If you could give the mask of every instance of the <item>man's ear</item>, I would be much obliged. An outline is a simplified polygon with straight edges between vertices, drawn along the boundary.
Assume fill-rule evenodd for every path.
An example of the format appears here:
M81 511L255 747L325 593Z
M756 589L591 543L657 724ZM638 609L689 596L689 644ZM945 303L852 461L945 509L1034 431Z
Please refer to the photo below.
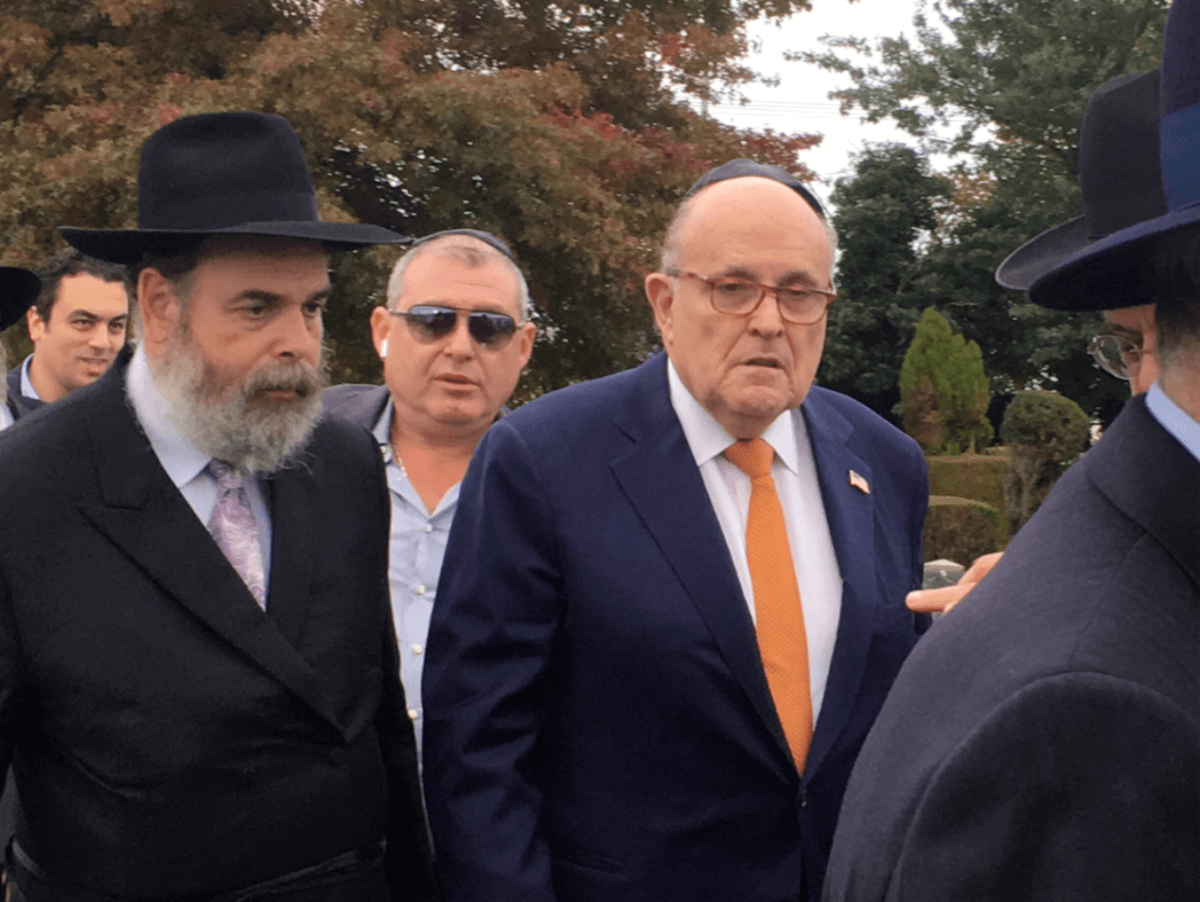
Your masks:
M646 295L653 309L655 322L663 341L663 347L669 350L673 341L673 306L675 298L675 281L669 276L660 272L652 272L645 277L644 283Z
M527 364L531 355L537 332L536 326L533 322L527 321L518 325L513 339L518 342L518 349L522 370Z
M372 341L378 355L382 359L386 358L386 345L394 318L385 306L376 306L373 310L370 317L370 326Z
M46 324L42 319L35 306L30 306L26 312L26 324L30 339L36 344L42 337L46 329Z
M138 274L137 287L138 308L142 324L144 341L148 347L159 347L171 338L178 324L180 303L173 283L153 267L146 267Z

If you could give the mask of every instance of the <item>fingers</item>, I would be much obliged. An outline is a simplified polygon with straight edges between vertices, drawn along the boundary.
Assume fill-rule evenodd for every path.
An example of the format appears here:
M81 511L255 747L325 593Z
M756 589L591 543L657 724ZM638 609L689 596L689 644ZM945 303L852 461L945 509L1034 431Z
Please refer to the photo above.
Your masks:
M974 584L959 583L953 586L924 590L916 590L907 594L905 602L907 607L914 612L923 613L943 612L956 605L970 590Z

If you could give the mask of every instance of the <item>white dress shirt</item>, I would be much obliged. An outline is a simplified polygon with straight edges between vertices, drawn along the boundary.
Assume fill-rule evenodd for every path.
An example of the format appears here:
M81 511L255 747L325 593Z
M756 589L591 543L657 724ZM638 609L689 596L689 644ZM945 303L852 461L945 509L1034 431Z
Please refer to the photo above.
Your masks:
M161 465L206 529L217 501L217 482L207 468L213 457L199 449L183 435L174 420L169 406L153 380L143 348L139 346L130 361L126 374L126 392L137 419ZM250 505L258 524L264 574L264 592L269 591L271 552L271 522L260 479L245 479L245 485Z
M782 413L761 436L775 451L772 472L784 516L803 609L808 646L813 719L816 724L828 678L840 616L842 581L827 521L813 455L803 415L798 408ZM753 590L746 551L745 535L751 491L750 478L722 455L736 441L686 389L672 363L667 363L670 399L701 475L728 548L752 619L755 615Z

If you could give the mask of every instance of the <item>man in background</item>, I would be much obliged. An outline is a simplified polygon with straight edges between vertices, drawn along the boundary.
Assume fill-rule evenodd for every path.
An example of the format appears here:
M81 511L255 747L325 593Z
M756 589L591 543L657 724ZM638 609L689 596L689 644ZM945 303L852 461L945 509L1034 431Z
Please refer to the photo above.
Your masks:
M789 902L818 896L844 782L894 675L918 636L903 596L922 581L921 531L928 495L924 458L916 444L856 401L812 386L823 348L834 244L823 208L802 184L778 168L741 160L716 168L693 186L666 234L660 268L644 285L666 350L637 369L551 393L499 420L484 436L462 485L430 629L425 675L425 785L429 816L448 901L577 902L584 900Z
M1036 280L1073 254L1107 235L1166 213L1159 162L1158 110L1159 70L1113 78L1094 93L1087 105L1081 127L1079 161L1084 214L1039 234L1009 255L997 269L996 280L1002 287L1025 292ZM1159 376L1153 302L1104 310L1105 322L1087 348L1099 367L1113 376L1129 382L1132 395L1144 394ZM1002 557L999 552L977 558L955 586L915 591L908 597L908 606L916 612L950 611L985 577ZM1137 298L1119 297L1112 302L1124 305Z
M437 233L419 240L397 260L387 287L386 306L374 308L371 319L372 341L383 363L386 386L342 385L325 390L325 411L369 429L378 441L386 466L391 505L389 580L406 699L420 750L423 724L421 681L429 623L437 595L439 574L463 475L482 436L500 414L530 356L535 335L527 286L507 244L490 233L464 229Z
M826 900L865 902L941 899L1010 900L1188 900L1200 898L1200 437L1200 157L1200 0L1176 0L1168 17L1161 81L1161 171L1168 212L1096 240L1058 262L1029 286L1030 300L1056 309L1093 310L1154 297L1159 379L1145 394L1133 398L1097 444L1061 478L1039 510L1017 534L1003 559L955 613L935 626L906 663L866 743L848 788L830 864Z
M14 267L0 267L0 333L19 320L36 298L40 289L40 282L35 274L25 269ZM10 397L7 379L0 380L0 431L10 426L22 412L15 397ZM5 345L0 342L0 373L7 369L7 353ZM0 816L0 833L5 829Z
M22 413L32 411L98 379L110 365L125 341L128 323L131 287L125 267L91 258L75 250L68 250L49 259L36 271L43 287L35 302L26 311L26 323L35 351L7 375L8 393L16 398Z

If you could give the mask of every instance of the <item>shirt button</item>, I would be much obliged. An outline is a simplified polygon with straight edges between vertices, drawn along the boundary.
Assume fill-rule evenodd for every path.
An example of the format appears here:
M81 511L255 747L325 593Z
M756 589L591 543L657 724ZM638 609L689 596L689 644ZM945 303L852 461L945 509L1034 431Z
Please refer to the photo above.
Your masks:
M419 655L423 654L423 646L420 644L412 644L412 651L415 655Z
M425 585L418 585L415 590L415 594L419 596L423 596L426 591Z
M409 708L407 712L410 719L414 721L418 719L421 713L416 709Z
M431 523L426 523L424 527L424 533L430 533L433 531L433 527Z

